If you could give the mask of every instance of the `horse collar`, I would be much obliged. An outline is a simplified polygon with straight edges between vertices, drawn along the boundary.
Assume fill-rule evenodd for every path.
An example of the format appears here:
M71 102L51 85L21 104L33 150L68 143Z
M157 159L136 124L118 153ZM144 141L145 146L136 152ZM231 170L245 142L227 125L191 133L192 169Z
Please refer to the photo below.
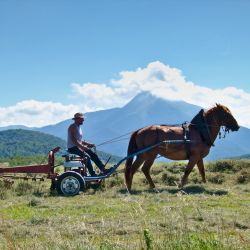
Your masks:
M206 141L209 146L215 146L212 139L210 131L208 127L209 126L207 122L207 120L204 112L204 117L205 125L209 139L211 141Z

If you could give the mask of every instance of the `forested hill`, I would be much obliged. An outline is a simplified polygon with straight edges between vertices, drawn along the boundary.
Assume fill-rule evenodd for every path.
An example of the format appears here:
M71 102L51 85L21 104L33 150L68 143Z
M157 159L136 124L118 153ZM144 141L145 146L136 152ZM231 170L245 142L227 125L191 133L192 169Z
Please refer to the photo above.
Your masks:
M28 156L43 155L47 155L50 150L59 146L61 148L55 156L61 156L66 153L66 141L58 137L48 134L40 132L28 130L18 129L8 129L10 130L0 131L0 159L11 158L16 165L16 162L24 164L28 164L29 163L17 162L21 159L15 159L15 156ZM109 163L116 163L121 160L121 157L114 155L109 154L102 151L97 152L103 162L106 162L109 157L111 157ZM10 165L14 165L11 163L10 161Z
M18 129L9 129L11 130L0 131L0 158L7 158L11 156L19 155L26 156L30 156L40 154L46 155L50 150L59 146L64 152L66 147L66 141L58 137L51 135L35 131L26 130Z
M229 159L238 159L236 160L245 159L250 159L250 154L246 154L236 157L229 157Z

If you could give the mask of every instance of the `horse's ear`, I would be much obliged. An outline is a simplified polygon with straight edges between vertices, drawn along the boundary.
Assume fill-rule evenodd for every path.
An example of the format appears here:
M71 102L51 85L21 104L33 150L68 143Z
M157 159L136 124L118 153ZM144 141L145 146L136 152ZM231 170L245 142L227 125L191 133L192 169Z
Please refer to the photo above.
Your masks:
M217 108L218 106L218 104L216 103Z

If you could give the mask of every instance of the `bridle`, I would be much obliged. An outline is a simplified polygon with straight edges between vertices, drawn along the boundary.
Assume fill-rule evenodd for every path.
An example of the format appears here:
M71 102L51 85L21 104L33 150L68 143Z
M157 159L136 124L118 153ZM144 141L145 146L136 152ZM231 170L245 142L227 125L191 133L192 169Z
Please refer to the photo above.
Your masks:
M213 116L216 126L220 127L220 128L222 127L222 130L224 130L224 134L223 137L220 130L219 133L219 139L225 138L226 137L226 133L229 133L230 129L227 127L226 126L219 126L216 120L214 115L214 111L212 111ZM226 116L224 117L231 115L227 113L225 115L224 111L222 115L221 111L219 111L219 119L221 119L221 116Z

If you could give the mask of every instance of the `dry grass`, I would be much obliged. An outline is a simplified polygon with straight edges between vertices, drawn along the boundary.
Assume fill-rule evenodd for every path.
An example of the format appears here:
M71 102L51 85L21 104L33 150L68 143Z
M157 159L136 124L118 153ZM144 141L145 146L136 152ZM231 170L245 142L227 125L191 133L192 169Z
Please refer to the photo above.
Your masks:
M182 168L182 163L168 168L163 164L157 163L153 169L153 177L158 188L150 191L144 177L140 172L135 175L132 192L128 193L123 183L123 174L105 180L105 184L97 189L92 188L74 197L62 197L53 192L49 191L50 182L32 182L16 181L12 187L7 187L0 180L0 249L250 249L250 183L246 181L242 182L238 181L239 176L245 174L240 171L233 174L222 172L225 180L219 184L214 181L207 184L196 184L200 178L196 170L191 174L188 184L182 191L171 185L174 176L178 180L182 173L177 171L178 166ZM214 172L207 172L208 177L213 178Z

